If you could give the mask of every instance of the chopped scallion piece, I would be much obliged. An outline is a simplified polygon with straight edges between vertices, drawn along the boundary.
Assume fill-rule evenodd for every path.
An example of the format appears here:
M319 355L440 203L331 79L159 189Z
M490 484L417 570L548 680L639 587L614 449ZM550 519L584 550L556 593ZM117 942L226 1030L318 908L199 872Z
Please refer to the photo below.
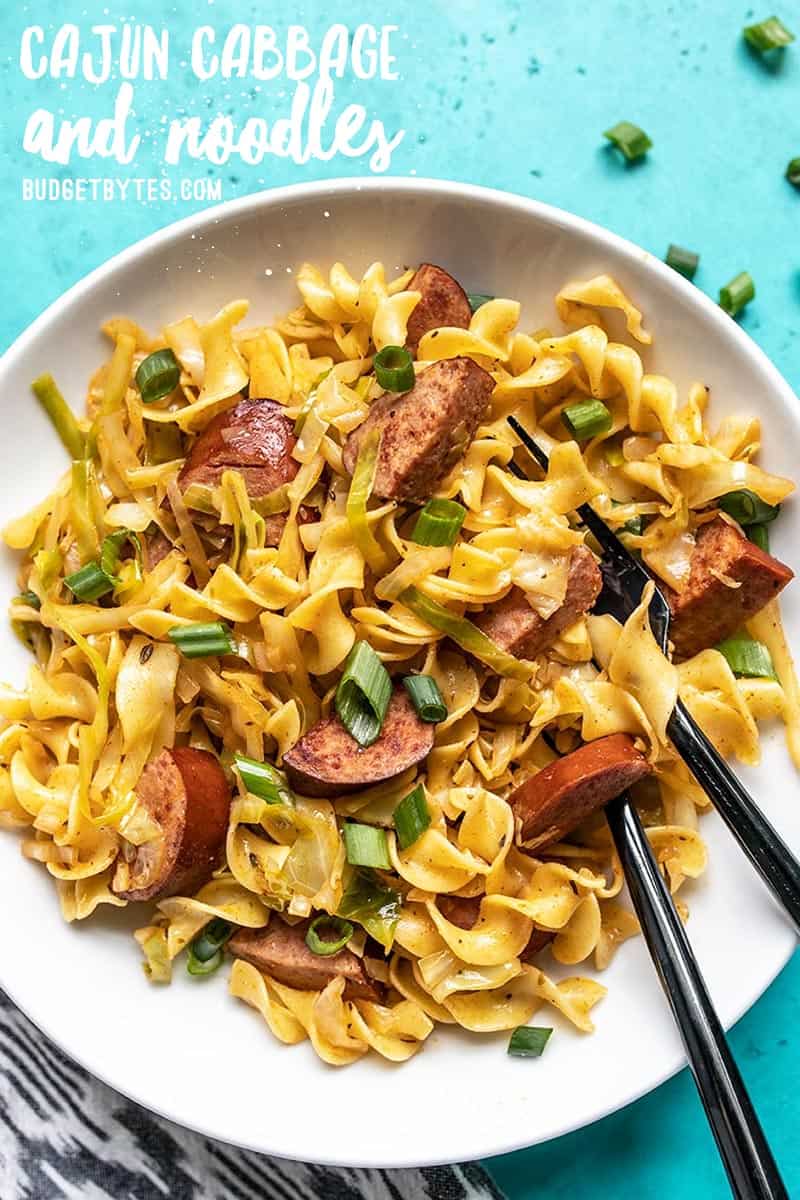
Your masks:
M401 913L402 897L399 893L385 886L371 870L360 870L355 872L345 890L339 905L338 914L361 924L366 931L387 950L391 948L395 930Z
M725 312L732 317L736 317L756 295L754 282L749 272L743 271L736 276L727 284L719 289L719 303Z
M753 491L746 489L741 489L721 496L717 501L717 506L744 527L756 524L765 524L772 521L780 514L780 505L771 505L765 502Z
M746 41L756 50L762 53L787 46L796 39L777 16L772 16L762 21L744 28L743 35Z
M470 307L473 314L484 304L496 298L488 294L468 293L467 296Z
M387 837L384 829L348 821L343 827L343 833L347 860L351 865L383 869L391 869Z
M236 752L233 759L233 763L247 791L272 805L294 805L294 797L284 774L270 763L257 761Z
M425 831L430 826L431 817L424 791L422 785L418 784L400 803L394 811L393 818L399 846L403 851L411 846Z
M349 921L339 916L320 915L312 921L307 931L305 941L309 949L316 955L325 957L335 955L345 947L352 936L354 931L353 926ZM333 933L333 938L326 935Z
M418 514L410 539L421 546L452 546L456 541L466 515L466 508L455 500L430 499L423 507Z
M800 188L800 158L794 158L788 163L785 174L788 181L796 188Z
M561 412L562 423L577 441L582 441L606 433L611 429L613 422L612 415L606 406L599 400L593 399L580 402L566 406Z
M699 255L674 244L669 245L665 261L668 265L688 279L693 280L699 264Z
M738 677L748 677L778 679L776 674L768 648L762 643L753 639L744 633L740 633L722 641L715 648L724 656L734 675Z
M379 737L392 692L391 679L379 657L368 643L361 641L354 644L345 662L343 674L336 691L335 702L337 714L350 735L363 747L370 745Z
M131 542L136 552L137 561L141 564L143 555L140 538L135 531L127 529L120 529L105 537L101 546L100 565L104 572L111 577L115 576L118 570L122 548L127 541Z
M85 436L80 429L74 414L59 390L51 374L46 373L35 380L30 387L43 407L66 449L73 460L81 460L85 454Z
M192 658L232 654L234 649L229 627L220 621L214 622L174 626L167 631L170 639L186 658Z
M195 977L201 977L208 976L216 972L223 963L224 957L221 950L216 951L210 959L206 960L202 960L197 957L193 946L190 946L187 958L187 970L189 974Z
M552 1028L542 1027L521 1026L514 1029L511 1035L508 1046L508 1054L513 1056L528 1057L540 1057L553 1031Z
M459 617L412 585L404 590L398 598L399 602L432 627L448 636L464 650L476 657L499 675L524 680L530 679L531 664L518 659L504 650L465 617Z
M388 391L395 392L407 392L413 388L415 381L415 375L412 356L404 347L390 345L384 347L375 355L374 362L375 373L379 385Z
M621 151L627 161L633 161L643 156L653 145L652 141L641 128L630 122L622 121L604 132L603 136L609 140L615 147Z
M448 710L435 679L429 675L418 674L405 677L402 682L411 699L417 714L422 720L431 724L446 720Z
M770 549L769 529L767 524L752 524L745 529L749 540L759 547L764 553L769 553Z
M30 589L14 597L12 603L21 604L35 609L38 611L41 607L41 601L37 594Z
M643 532L643 519L642 515L637 515L624 523L621 532L628 533L637 536L641 536Z
M113 590L115 579L104 572L97 562L89 562L76 572L66 577L64 581L66 585L81 602L92 602Z
M136 372L135 379L143 403L150 404L162 399L175 390L180 380L180 365L171 349L166 348L153 352L141 362Z
M191 945L191 952L200 963L208 963L221 950L233 934L236 927L231 923L220 918L213 918L194 939Z

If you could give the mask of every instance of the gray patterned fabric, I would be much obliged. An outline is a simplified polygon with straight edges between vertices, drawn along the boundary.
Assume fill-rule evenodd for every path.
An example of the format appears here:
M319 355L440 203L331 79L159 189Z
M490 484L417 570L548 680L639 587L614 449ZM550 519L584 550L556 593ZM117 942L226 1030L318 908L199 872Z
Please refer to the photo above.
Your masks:
M220 1144L166 1122L127 1100L87 1074L40 1034L0 991L0 1198L7 1200L283 1200L503 1200L489 1178L475 1165L388 1172L330 1168L269 1158Z

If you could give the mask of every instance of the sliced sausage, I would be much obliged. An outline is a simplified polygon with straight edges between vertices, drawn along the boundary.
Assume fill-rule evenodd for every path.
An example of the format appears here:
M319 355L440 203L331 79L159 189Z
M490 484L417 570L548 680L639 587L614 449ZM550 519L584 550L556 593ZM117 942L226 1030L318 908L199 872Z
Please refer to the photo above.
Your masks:
M444 269L431 263L422 263L408 286L409 290L421 292L421 298L408 321L406 345L415 353L420 340L427 332L442 327L469 328L472 314L468 298L460 284Z
M440 895L437 900L437 906L444 917L453 924L463 929L472 929L478 919L482 897L463 897L447 895ZM526 945L519 957L523 962L530 963L554 939L555 933L544 929L534 928Z
M491 375L468 357L458 357L434 363L419 375L413 388L404 394L388 393L373 403L366 420L348 436L344 446L343 459L346 471L353 473L363 438L373 429L380 428L381 439L373 489L375 496L391 499L423 501L431 496L468 448L487 409L494 385Z
M317 797L334 797L381 782L405 771L425 759L434 745L434 725L420 721L404 688L395 689L389 704L380 736L372 745L363 748L352 738L335 714L318 722L284 755L283 762L291 785L302 794Z
M291 927L281 919L273 917L266 929L241 929L228 941L227 948L234 957L243 959L277 982L296 989L310 991L320 991L338 975L345 978L344 998L348 1000L365 999L379 1002L382 998L382 989L379 983L368 976L361 960L351 951L346 948L331 956L315 955L306 944L305 938L309 925L308 920Z
M285 416L281 405L271 400L242 400L230 409L217 415L195 440L178 477L179 486L183 492L193 483L215 487L226 469L235 469L243 475L249 496L256 499L267 495L295 478L300 464L291 456L296 442L291 421ZM285 515L266 516L267 545L277 545L285 523Z
M519 839L528 849L539 848L561 839L593 812L650 773L653 767L635 747L632 738L625 734L614 734L590 742L548 765L514 791L509 798L519 830Z
M111 887L125 900L142 901L182 893L191 895L209 879L219 860L227 832L231 793L222 768L214 756L203 750L186 747L175 747L163 751L145 767L136 789L137 798L161 829L160 836L137 847L129 867L129 875L124 888Z
M159 527L152 524L150 528L143 536L142 540L144 555L144 564L147 571L153 570L172 550L172 544Z
M794 576L791 569L744 537L736 527L719 517L698 529L695 548L691 556L689 577L685 589L679 593L661 584L672 612L669 635L674 644L676 657L685 659L729 637L779 593ZM734 586L724 580L734 581Z
M530 605L523 591L514 586L506 597L474 618L474 623L499 646L516 657L530 660L547 648L561 633L591 609L602 587L602 576L595 557L586 545L575 546L571 553L566 593L562 605L547 619L541 617Z

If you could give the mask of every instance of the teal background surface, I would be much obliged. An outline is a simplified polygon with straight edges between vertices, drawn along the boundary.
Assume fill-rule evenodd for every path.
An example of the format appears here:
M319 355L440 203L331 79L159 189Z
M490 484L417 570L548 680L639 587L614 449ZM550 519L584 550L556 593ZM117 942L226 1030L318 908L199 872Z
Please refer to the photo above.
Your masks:
M302 24L317 35L334 22L396 24L397 81L337 81L336 108L355 100L384 122L389 133L406 130L388 173L466 180L528 195L579 213L663 256L670 241L698 250L702 257L696 283L711 294L740 270L752 271L758 295L741 322L796 387L800 386L800 195L782 178L787 161L800 154L800 42L769 64L748 51L739 34L743 25L769 14L728 0L629 0L523 0L381 0L320 0L288 6L214 0L85 0L4 6L0 22L0 109L3 117L0 189L5 237L0 289L0 345L4 350L31 319L75 281L120 249L201 205L188 202L28 203L20 196L23 176L160 176L164 121L189 110L208 120L219 112L273 119L287 114L293 83L256 83L249 79L198 83L181 64L191 30L202 23L224 29L234 21ZM720 1197L728 1192L691 1080L685 1072L650 1096L587 1130L488 1164L496 1179L514 1200L658 1195ZM136 162L127 168L96 159L60 167L37 162L20 148L24 122L34 108L47 107L67 117L110 114L119 80L96 86L81 81L25 80L17 67L21 29L38 23L48 31L69 20L86 32L96 22L119 25L125 20L168 25L173 39L173 62L167 82L134 83L136 128L144 137ZM800 960L798 956L733 1033L733 1046L784 1172L789 1194L800 1195L799 1101L795 1085L800 1069ZM366 160L339 158L304 165L269 157L261 165L192 163L169 174L222 180L224 199L278 185L368 172ZM629 167L602 141L602 131L623 118L643 125L655 143L645 162ZM779 14L800 32L800 6L786 2ZM729 932L731 955L736 955L735 931Z

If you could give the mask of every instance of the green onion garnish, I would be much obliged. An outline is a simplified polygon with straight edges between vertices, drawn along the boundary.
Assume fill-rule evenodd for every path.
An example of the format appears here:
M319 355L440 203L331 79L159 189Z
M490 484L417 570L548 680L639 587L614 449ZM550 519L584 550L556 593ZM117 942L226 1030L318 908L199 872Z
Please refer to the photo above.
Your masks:
M468 293L467 296L470 308L473 314L484 304L496 298L490 295L477 293Z
M85 436L80 429L74 414L59 390L51 374L47 373L34 380L31 386L34 393L46 412L61 440L73 460L83 459L85 454Z
M643 532L643 516L639 514L625 522L621 528L621 532L631 534L637 536L641 536Z
M744 271L740 273L719 290L719 304L727 314L733 317L738 315L750 301L754 299L756 293L754 282L749 272Z
M787 46L795 40L793 34L788 30L777 16L772 16L756 24L743 28L743 35L746 41L756 50L762 53Z
M191 944L191 950L197 960L202 963L209 962L223 947L234 933L236 926L231 923L220 918L214 918L207 924L195 938Z
M348 920L338 916L331 916L323 914L314 919L307 930L305 941L309 949L316 955L325 957L335 955L345 947L352 936L354 931L353 926ZM326 931L331 931L335 934L333 938L326 936Z
M744 527L757 524L765 524L771 522L779 515L780 505L771 505L765 502L755 493L747 489L742 489L722 495L717 501L717 506Z
M41 607L41 601L37 594L31 590L27 590L14 597L12 603L24 605L35 609L39 611Z
M206 623L196 623L174 626L167 631L170 639L186 658L193 658L232 654L234 649L229 627L221 621Z
M417 714L421 720L430 723L437 723L445 720L448 714L448 710L435 679L431 675L418 674L404 677L403 684L411 699Z
M343 833L347 860L351 865L374 868L391 869L391 864L386 833L384 829L348 821L343 827Z
M768 525L759 523L748 526L746 530L748 539L766 553L770 553L770 542Z
M778 679L776 674L768 648L762 643L753 639L744 633L733 636L717 644L715 648L724 656L734 675L738 677L748 677Z
M552 1028L542 1027L521 1026L513 1029L508 1045L508 1054L513 1056L528 1057L540 1057L553 1031Z
M129 529L120 529L104 538L101 549L100 562L101 569L110 577L114 577L118 570L122 547L127 541L131 542L135 550L137 559L141 565L143 555L141 541L137 533Z
M285 775L270 763L257 761L236 752L233 759L233 764L239 775L246 790L271 805L294 805L294 797L288 785Z
M403 851L411 846L425 831L430 826L431 817L424 791L422 785L418 784L400 803L394 811L393 818L399 846Z
M643 156L653 145L652 141L642 129L634 124L623 120L604 132L603 136L609 140L615 147L621 151L627 161L633 161Z
M670 243L665 260L668 265L688 279L693 280L699 264L699 255L691 251Z
M450 500L430 499L420 511L411 534L411 540L420 545L429 546L451 546L455 543L466 516L466 508L458 502Z
M785 174L786 179L795 187L800 188L800 158L794 158L788 163Z
M415 375L412 356L408 350L403 347L390 345L383 348L375 355L374 362L375 373L379 385L389 392L406 392L413 388L415 381Z
M224 959L222 951L218 951L209 959L205 961L201 960L197 957L193 946L190 945L187 958L187 970L190 975L197 977L201 977L208 976L216 972L222 964Z
M76 572L66 577L64 581L66 585L80 601L91 602L112 591L115 584L114 578L108 575L97 562L89 562Z
M390 949L401 912L402 896L391 888L385 886L371 870L360 870L355 872L343 895L338 911L339 915L361 924L368 933L386 949Z
M171 393L179 385L181 369L172 349L166 348L152 353L141 362L135 374L135 379L143 403L150 404L162 399Z
M577 441L582 441L606 433L611 429L613 422L611 413L601 401L593 399L580 402L566 406L561 412L562 423Z
M530 679L531 667L504 650L465 617L459 617L412 585L404 590L398 598L399 602L410 610L423 621L450 638L465 651L472 654L498 674L503 676L525 680Z
M391 679L379 657L368 643L360 641L354 644L345 662L343 674L336 691L335 700L336 711L342 723L353 738L363 747L369 746L379 737L392 692Z

